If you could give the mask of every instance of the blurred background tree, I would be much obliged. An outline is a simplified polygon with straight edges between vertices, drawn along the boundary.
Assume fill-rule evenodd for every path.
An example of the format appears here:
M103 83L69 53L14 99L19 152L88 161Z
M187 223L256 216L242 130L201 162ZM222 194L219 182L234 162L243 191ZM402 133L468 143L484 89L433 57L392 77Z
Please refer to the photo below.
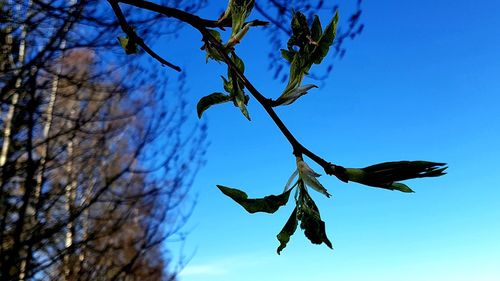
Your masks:
M193 202L185 198L196 172L202 164L206 143L206 124L190 125L186 111L184 74L167 76L142 56L124 57L116 39L121 32L107 1L82 1L2 0L0 4L0 39L2 51L0 58L1 116L0 133L0 280L172 280L176 278L175 267L170 265L171 255L163 241L183 233L179 230L188 217ZM257 3L255 7L260 17L271 22L268 32L270 41L269 68L276 79L287 79L282 61L273 50L282 46L290 34L289 25L293 8L310 12L309 16L322 9L335 10L337 6L328 6L322 1L293 1L270 0ZM181 27L177 22L142 11L124 9L130 26L137 26L147 42L165 34L176 36ZM356 1L356 8L335 41L334 56L343 57L345 39L353 38L364 29L360 21L361 1ZM207 5L207 1L167 0L160 3L194 13ZM316 79L324 79L331 70L329 65L327 72L316 75Z
M193 126L187 123L182 75L169 78L156 76L154 68L142 68L140 58L121 60L113 56L116 27L107 17L106 3L95 1L2 1L2 51L1 64L2 130L0 162L1 177L0 208L0 280L166 280L175 278L175 272L167 272L170 256L162 241L176 235L188 216L191 202L185 200L187 191L196 172L201 164L205 146L205 125ZM176 1L176 6L194 10L199 6ZM145 15L136 15L139 22L155 21ZM132 84L125 77L135 80Z

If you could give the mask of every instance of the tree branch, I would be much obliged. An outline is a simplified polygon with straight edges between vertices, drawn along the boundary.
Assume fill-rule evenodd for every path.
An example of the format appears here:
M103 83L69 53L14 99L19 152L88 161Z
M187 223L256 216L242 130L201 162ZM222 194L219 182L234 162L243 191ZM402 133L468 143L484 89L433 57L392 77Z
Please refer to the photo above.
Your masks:
M262 95L236 66L227 54L224 46L208 31L207 27L220 27L217 23L217 21L207 20L186 12L173 8L163 6L147 1L119 0L108 0L113 6L118 4L115 2L120 2L144 9L162 14L168 17L175 18L190 25L196 29L202 34L204 38L209 40L222 57L224 61L238 76L252 95L261 105L288 141L292 147L294 155L298 157L304 154L323 168L328 175L334 175L345 182L347 180L340 176L345 169L341 166L339 166L325 160L302 145L295 137L275 112L272 106L271 100ZM125 18L117 16L123 26Z
M119 22L122 29L127 35L127 36L133 40L147 53L152 57L158 61L163 65L165 65L179 72L181 71L181 68L169 62L153 51L150 47L146 45L142 38L138 36L136 32L129 26L126 19L119 6L118 2L112 0L108 0L114 12L117 17Z

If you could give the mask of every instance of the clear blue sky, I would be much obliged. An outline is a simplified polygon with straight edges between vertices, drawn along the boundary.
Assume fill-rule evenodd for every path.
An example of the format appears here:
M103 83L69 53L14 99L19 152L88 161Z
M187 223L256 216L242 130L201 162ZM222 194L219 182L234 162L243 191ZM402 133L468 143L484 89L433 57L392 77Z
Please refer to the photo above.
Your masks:
M326 83L290 106L277 109L280 116L302 143L327 160L349 167L361 167L390 160L419 160L442 161L450 165L445 177L408 181L416 193L407 194L376 189L355 184L345 184L325 175L319 179L334 197L329 199L313 192L335 250L310 244L299 229L280 257L275 252L278 242L275 237L284 224L293 208L293 201L273 215L248 213L217 190L216 183L243 189L253 198L281 192L295 165L290 146L255 100L251 100L249 108L252 121L248 122L231 103L209 109L203 118L208 119L210 144L206 165L199 174L193 186L193 197L197 194L198 204L185 230L191 230L184 252L188 255L194 252L194 257L181 274L182 281L311 280L394 280L467 280L500 281L500 86L500 1L443 1L366 1L363 6L363 21L366 26L361 36L349 44L346 56L335 64L334 71ZM186 69L194 116L196 99L222 88L219 75L227 73L215 63L204 64L204 54L199 51L199 36L185 28L180 40L173 46L164 47L162 52ZM237 50L246 62L246 74L264 94L276 98L284 87L267 72L267 43L264 32L255 28ZM217 17L224 4L202 11L205 16ZM347 16L350 11L347 6L340 16ZM328 15L322 15L323 24L329 20ZM308 161L317 172L322 170Z

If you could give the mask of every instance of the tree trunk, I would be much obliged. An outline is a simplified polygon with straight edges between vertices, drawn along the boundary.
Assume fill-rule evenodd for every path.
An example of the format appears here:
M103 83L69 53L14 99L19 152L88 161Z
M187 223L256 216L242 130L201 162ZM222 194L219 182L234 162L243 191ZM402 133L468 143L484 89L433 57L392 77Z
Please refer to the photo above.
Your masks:
M2 175L0 181L7 176L3 174L7 171L4 169L8 159L9 154L9 150L11 143L12 123L19 99L20 90L22 82L22 78L19 76L21 67L24 63L26 52L26 46L27 28L26 24L22 24L19 40L19 46L17 66L14 71L14 76L16 77L15 86L12 92L11 102L4 120L3 140L0 152L0 168L2 171ZM19 268L12 269L7 267L17 267L15 260L23 255L27 255L25 249L20 249L18 253L13 252L8 254L13 261L8 262L8 266L2 270L6 270L7 276L11 276L10 272L18 273L17 280L24 280L26 275L26 259L22 258ZM18 235L22 235L23 226L19 225L24 223L24 218L19 217L17 224L16 231ZM30 17L32 1L29 0L26 9L26 19ZM17 5L18 18L21 19L23 13L21 4ZM26 186L24 199L29 200L29 188ZM25 210L29 202L25 201L23 206ZM11 63L15 63L11 55ZM32 181L27 177L27 183ZM18 21L26 23L23 19ZM3 188L3 182L0 182ZM29 151L27 153L31 155Z
M18 88L20 88L22 80L19 76L16 81L10 105L6 116L4 120L5 127L3 133L3 139L2 148L0 154L0 168L4 166L7 160L8 152L10 145L12 125L12 121L19 98ZM15 70L14 75L18 76L20 67L22 66L24 62L26 46L27 27L24 23L21 27L21 33L19 43L18 63L17 61L18 68ZM26 18L30 18L30 10L32 2L33 1L29 0L26 13ZM19 14L21 14L21 6L19 3L18 8Z

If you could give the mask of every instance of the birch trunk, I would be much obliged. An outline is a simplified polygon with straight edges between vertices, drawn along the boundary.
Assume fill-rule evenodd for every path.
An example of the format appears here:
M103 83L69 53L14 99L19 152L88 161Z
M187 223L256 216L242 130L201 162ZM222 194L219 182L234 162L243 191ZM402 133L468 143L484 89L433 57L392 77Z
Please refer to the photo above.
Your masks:
M17 77L12 95L11 104L10 104L4 121L3 140L2 147L0 153L0 168L2 170L7 161L11 140L12 122L17 104L19 100L19 91L22 81L21 77ZM26 24L21 24L21 32L19 40L19 49L17 65L14 71L14 76L19 76L21 67L24 64L26 52L26 46L27 28ZM26 270L27 262L26 258L23 258L20 265L19 272L19 280L24 281L26 274ZM29 18L31 14L31 9L32 1L30 0L27 2L26 18ZM17 9L20 19L22 16L22 8L21 4L18 4ZM20 256L27 253L25 251L21 251ZM12 63L15 61L12 57ZM24 20L19 22L25 22Z
M11 103L7 112L4 122L5 126L3 132L3 139L2 148L0 154L0 169L4 166L7 160L8 152L10 145L12 125L12 121L19 98L19 94L18 90L21 85L22 79L18 77L15 83L15 87L12 96ZM25 57L26 49L26 45L27 27L24 23L21 27L21 31L19 43L19 49L17 66L14 72L14 76L18 76L20 67L23 65ZM32 0L29 0L26 13L26 18L29 18L30 14L31 14L30 9L32 4ZM21 6L19 3L18 8L19 15L21 13Z
M67 150L68 158L67 171L69 182L66 186L65 192L66 200L65 210L70 217L76 201L77 179L75 175L74 166L74 139L70 138L68 142L68 146ZM73 255L73 247L75 236L75 225L76 221L69 221L66 227L65 236L65 254L63 259L64 275L65 280L71 280L72 275L72 267L75 263L72 257ZM75 112L72 110L71 115Z

